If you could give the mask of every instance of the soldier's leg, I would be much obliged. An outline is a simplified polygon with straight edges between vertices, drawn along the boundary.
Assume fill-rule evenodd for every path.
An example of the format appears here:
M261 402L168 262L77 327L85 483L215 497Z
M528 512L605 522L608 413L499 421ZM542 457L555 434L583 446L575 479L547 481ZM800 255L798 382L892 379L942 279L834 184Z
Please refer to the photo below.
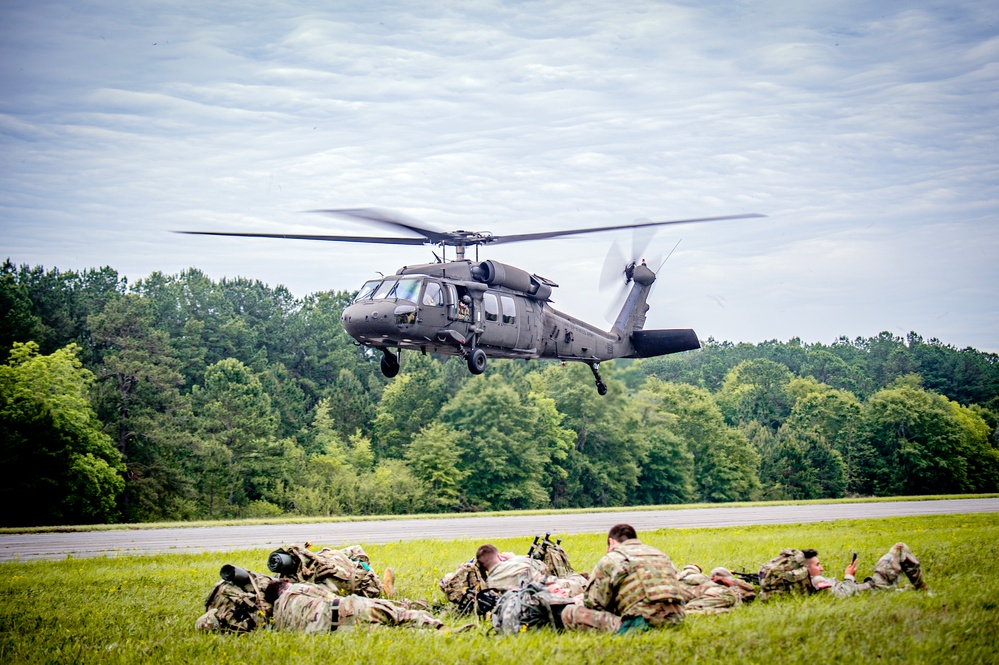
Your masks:
M917 589L925 589L926 585L923 579L920 563L906 544L901 542L896 544L876 563L873 575L873 587L884 589L896 587L903 572L906 576Z
M713 587L699 597L689 601L685 605L685 611L689 614L700 614L709 615L727 612L740 603L739 597L732 589L725 587Z
M439 629L445 625L429 612L424 610L404 609L397 609L398 625L414 628Z
M921 564L906 544L899 542L892 549L897 550L900 561L901 569L916 589L926 589L927 587L922 574Z
M341 627L359 626L363 625L370 626L382 625L393 626L402 626L438 629L444 624L427 611L405 609L398 604L388 600L378 598L374 599L353 595L341 598L339 610L339 620Z
M582 605L575 604L566 606L561 616L564 627L568 630L595 630L612 633L617 632L621 626L621 618L609 612L587 608Z

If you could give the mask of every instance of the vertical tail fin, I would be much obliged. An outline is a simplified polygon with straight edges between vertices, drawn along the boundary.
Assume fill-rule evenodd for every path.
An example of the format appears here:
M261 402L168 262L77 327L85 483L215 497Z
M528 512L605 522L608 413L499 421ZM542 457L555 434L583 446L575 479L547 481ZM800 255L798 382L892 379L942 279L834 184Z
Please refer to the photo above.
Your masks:
M612 327L612 331L622 339L627 338L634 330L641 330L644 326L648 309L647 299L652 286L656 278L655 273L643 262L634 268L632 275L634 283Z

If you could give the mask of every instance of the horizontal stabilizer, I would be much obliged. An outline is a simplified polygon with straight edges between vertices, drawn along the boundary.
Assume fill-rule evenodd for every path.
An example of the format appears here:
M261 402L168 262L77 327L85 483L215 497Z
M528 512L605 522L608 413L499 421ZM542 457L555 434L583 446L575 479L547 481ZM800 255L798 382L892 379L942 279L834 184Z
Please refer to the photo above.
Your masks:
M696 333L691 329L668 329L666 330L640 330L632 332L631 338L638 357L654 357L701 348Z

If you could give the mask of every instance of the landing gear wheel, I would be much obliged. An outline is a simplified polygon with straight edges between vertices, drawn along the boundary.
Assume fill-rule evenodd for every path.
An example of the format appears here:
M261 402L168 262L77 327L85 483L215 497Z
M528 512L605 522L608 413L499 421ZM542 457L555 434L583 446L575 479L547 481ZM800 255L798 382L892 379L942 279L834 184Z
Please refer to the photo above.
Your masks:
M472 374L477 375L482 374L485 370L487 361L487 357L484 350L476 348L467 356L467 362L469 370Z
M596 385L597 391L599 395L603 396L607 394L608 390L607 386L602 382L598 382Z
M400 368L400 364L398 358L393 354L386 351L381 360L380 365L383 375L388 378L392 378L398 375Z

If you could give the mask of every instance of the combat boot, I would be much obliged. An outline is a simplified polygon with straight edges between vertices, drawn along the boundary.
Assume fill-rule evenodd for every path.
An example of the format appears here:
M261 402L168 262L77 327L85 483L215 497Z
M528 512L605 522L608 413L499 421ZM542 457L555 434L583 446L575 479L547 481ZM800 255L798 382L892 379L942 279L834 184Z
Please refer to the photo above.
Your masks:
M394 587L394 582L395 578L394 571L390 566L384 570L381 582L382 590L382 595L385 597L390 597L395 594Z

